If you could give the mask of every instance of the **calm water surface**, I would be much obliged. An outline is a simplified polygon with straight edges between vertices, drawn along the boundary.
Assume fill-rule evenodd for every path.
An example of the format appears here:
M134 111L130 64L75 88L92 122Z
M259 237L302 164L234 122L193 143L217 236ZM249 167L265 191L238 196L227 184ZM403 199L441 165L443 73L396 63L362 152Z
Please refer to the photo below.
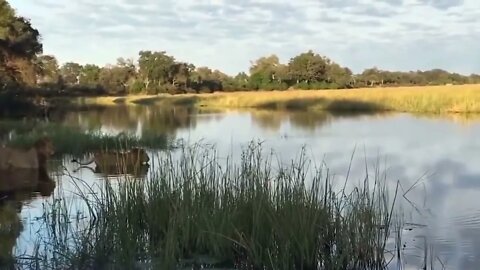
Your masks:
M210 111L200 112L187 108L121 107L70 113L55 117L51 121L80 127L84 130L95 130L110 134L127 132L141 136L147 134L165 134L174 139L181 139L187 143L200 142L207 145L214 145L221 155L238 155L242 147L252 140L262 141L264 149L273 150L279 160L294 159L304 145L308 155L320 164L324 162L339 183L343 183L350 164L350 157L354 154L349 180L354 184L364 179L366 165L373 171L377 165L385 173L390 187L394 189L398 180L401 186L400 192L404 217L405 228L402 232L402 243L404 247L404 269L422 269L427 254L429 263L440 269L477 269L480 264L480 153L480 120L460 116L452 117L430 117L405 114L371 115L335 115L319 113L275 111ZM73 191L77 190L71 176L85 180L88 185L101 185L103 177L87 169L72 173L76 166L70 163L70 156L55 161L52 174L56 175L56 190L27 194L16 198L18 215L7 210L0 212L0 223L7 224L22 223L23 229L13 236L0 235L3 239L0 245L0 252L7 253L14 247L14 254L21 254L32 249L31 245L37 234L42 233L42 226L35 220L43 214L42 203L63 197L74 197ZM4 139L9 136L8 131L2 130ZM153 156L156 151L150 148L149 153Z

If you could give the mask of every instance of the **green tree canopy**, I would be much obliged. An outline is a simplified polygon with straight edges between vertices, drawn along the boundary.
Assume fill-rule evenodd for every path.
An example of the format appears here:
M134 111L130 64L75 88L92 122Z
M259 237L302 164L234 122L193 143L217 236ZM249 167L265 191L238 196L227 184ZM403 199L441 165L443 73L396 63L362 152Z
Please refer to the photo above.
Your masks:
M90 64L86 64L86 65L82 67L79 78L79 83L83 85L87 85L92 86L99 84L100 75L101 71L101 68L96 65Z
M174 57L167 55L165 51L154 52L150 51L140 51L139 54L138 64L139 66L139 74L143 81L147 90L153 85L157 87L163 84L169 83L173 83L172 69L174 69L175 59Z
M34 61L36 55L42 53L43 48L40 42L40 33L31 25L30 21L25 18L16 15L15 11L11 7L8 2L4 0L0 0L0 77L4 80L10 80L22 83L34 84L36 81L36 75Z
M36 69L38 77L38 83L57 83L60 75L58 62L54 55L42 55L36 58Z
M288 68L284 65L280 63L278 56L273 54L267 57L262 57L253 62L249 70L251 75L249 82L250 87L254 89L267 89L282 88L280 85L282 82L288 79Z
M311 82L320 82L326 80L327 62L325 58L317 54L310 50L310 51L301 54L291 59L288 65L289 71L289 77L293 80L297 81L297 83L302 82L310 83Z
M80 74L81 74L83 68L80 64L72 62L68 62L61 66L60 72L63 82L68 85L74 85L79 83Z
M117 59L117 65L112 65L102 68L99 74L99 82L102 87L109 93L122 94L126 94L134 83L136 71L134 66L132 65L131 61L126 61L122 58Z

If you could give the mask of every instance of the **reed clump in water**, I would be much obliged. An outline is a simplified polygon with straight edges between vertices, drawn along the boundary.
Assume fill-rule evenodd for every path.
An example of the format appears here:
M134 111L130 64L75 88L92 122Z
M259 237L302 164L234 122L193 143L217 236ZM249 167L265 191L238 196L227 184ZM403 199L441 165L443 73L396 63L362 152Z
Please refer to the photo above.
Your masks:
M118 269L131 269L148 266L152 269L176 269L180 267L197 265L246 269L383 269L386 264L384 256L386 241L388 237L392 206L383 181L377 178L364 180L363 185L350 190L334 188L331 178L324 174L325 170L313 168L313 163L306 158L304 153L287 165L272 163L272 157L253 144L244 150L238 163L220 158L214 151L193 147L159 158L158 164L150 178L143 181L106 182L102 190L93 195L88 191L79 194L89 211L89 222L80 224L67 218L73 216L65 202L57 202L46 208L45 219L48 236L35 255L33 268Z

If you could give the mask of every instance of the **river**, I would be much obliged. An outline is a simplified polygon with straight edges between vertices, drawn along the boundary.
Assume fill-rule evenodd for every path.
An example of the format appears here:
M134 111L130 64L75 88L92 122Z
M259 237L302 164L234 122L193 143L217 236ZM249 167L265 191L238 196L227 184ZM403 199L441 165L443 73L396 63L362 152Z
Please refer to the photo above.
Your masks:
M480 118L464 115L442 116L431 116L394 113L384 114L332 114L298 111L246 110L200 110L183 107L168 107L142 106L134 107L118 106L108 108L66 113L52 117L51 121L67 126L73 125L85 130L94 130L109 134L128 132L141 137L147 134L163 134L173 140L215 146L220 155L238 154L243 146L253 140L262 142L264 149L272 150L279 161L294 158L304 146L307 154L319 164L323 163L337 180L342 182L350 168L350 177L353 183L363 180L367 166L372 171L378 166L393 189L400 182L400 199L406 202L402 208L405 227L402 231L403 260L402 269L422 269L426 260L437 269L476 269L480 263L480 152ZM77 187L71 181L72 177L83 179L88 184L101 183L101 176L89 170L73 172L76 166L70 162L71 157L57 157L52 174L56 175L56 190L49 192L44 196L34 192L16 199L21 203L18 215L4 210L0 216L0 223L7 224L22 223L21 230L8 236L4 235L0 248L0 253L9 253L13 247L13 253L19 255L31 249L30 245L43 227L35 222L42 214L42 203L66 196L72 196ZM4 139L13 134L2 128ZM156 149L148 149L150 155L155 154Z

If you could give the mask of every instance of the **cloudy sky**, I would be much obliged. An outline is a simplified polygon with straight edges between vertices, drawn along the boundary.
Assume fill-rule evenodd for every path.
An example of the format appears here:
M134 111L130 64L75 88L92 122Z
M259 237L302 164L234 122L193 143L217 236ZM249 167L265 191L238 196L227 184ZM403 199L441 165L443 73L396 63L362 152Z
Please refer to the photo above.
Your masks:
M32 23L42 32L45 53L56 55L61 62L72 61L102 65L115 62L117 57L127 57L136 58L139 50L165 50L179 60L191 62L198 66L208 66L222 70L229 74L248 70L250 61L275 52L284 62L298 53L311 49L359 72L365 68L375 66L383 69L410 70L440 68L462 73L480 72L480 0L222 0L55 0L9 0L20 15L31 18Z

